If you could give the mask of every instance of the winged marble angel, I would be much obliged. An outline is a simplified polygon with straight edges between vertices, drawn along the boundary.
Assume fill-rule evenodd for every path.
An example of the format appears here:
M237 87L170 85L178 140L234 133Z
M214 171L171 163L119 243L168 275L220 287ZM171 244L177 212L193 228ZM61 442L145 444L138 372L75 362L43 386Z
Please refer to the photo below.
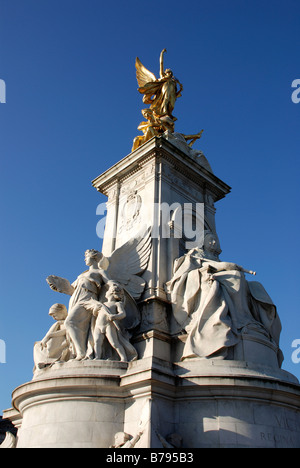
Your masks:
M76 360L81 360L87 357L89 336L95 308L95 300L99 303L99 310L106 299L106 295L111 281L118 284L124 291L124 301L126 314L122 320L122 325L125 330L133 329L139 324L140 318L138 309L135 300L139 299L144 290L146 283L140 276L147 268L151 250L151 232L149 228L145 234L133 239L114 251L109 258L96 250L86 250L85 255L85 262L89 269L80 274L72 284L66 279L52 275L46 278L51 289L71 296L69 303L68 315L65 324L68 335L73 345Z

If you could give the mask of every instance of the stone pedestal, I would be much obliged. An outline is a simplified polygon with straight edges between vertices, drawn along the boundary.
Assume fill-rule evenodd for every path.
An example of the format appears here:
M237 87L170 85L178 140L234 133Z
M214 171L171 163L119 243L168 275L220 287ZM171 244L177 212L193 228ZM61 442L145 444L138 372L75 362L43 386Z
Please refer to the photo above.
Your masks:
M106 448L114 444L114 435L119 432L125 432L133 436L141 434L135 448L163 448L157 434L165 438L173 432L182 435L182 448L257 447L300 447L300 389L296 378L284 371L237 361L205 360L192 360L171 364L157 358L150 357L128 364L103 361L56 364L42 375L15 390L13 394L13 405L23 414L23 421L18 436L18 447L49 448L65 447L82 448Z
M107 365L106 361L102 363L86 361L79 364L75 362L55 365L53 369L47 371L41 376L15 390L13 394L13 405L19 410L23 417L21 429L18 434L18 448L32 447L37 448L74 447L81 448L108 447L113 441L115 433L123 430L124 408L124 403L120 386L120 378L127 368L126 364L116 362L112 365Z
M238 448L295 448L300 447L300 389L297 379L287 372L249 363L242 361L202 361L192 360L175 365L175 371L180 381L178 400L178 421L177 432L184 434L189 443L189 447Z

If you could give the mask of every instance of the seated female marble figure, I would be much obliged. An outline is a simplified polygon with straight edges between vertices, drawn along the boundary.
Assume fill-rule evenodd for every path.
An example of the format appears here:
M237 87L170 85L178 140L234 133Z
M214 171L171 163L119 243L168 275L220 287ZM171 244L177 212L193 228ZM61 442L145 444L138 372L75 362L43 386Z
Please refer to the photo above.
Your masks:
M173 279L166 285L172 303L173 311L176 320L187 333L187 337L183 352L182 360L187 358L196 357L209 358L217 355L226 358L229 349L238 343L242 334L259 335L268 340L278 347L277 358L280 367L283 357L279 347L279 340L281 329L281 324L274 304L262 285L258 282L245 280L245 272L251 273L235 263L219 261L220 248L217 236L211 232L206 232L203 246L192 250L182 257L174 261Z

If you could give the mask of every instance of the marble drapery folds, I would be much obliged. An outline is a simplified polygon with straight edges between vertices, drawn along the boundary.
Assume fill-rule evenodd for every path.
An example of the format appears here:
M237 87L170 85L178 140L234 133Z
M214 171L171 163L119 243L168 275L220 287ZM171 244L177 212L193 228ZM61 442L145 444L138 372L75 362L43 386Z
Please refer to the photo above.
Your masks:
M187 337L181 359L196 357L206 358L218 356L225 358L229 349L238 343L242 334L259 335L270 341L278 346L278 364L281 365L283 359L279 346L279 341L281 326L276 307L262 285L258 282L247 281L244 274L237 265L194 256L190 253L175 261L173 278L167 285L175 319L187 333Z

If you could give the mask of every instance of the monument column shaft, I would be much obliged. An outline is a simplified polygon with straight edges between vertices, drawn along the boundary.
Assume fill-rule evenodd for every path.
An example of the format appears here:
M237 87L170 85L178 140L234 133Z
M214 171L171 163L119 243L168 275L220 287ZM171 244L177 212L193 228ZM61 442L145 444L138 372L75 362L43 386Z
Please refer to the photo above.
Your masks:
M103 242L103 254L109 257L114 249L119 247L129 240L134 238L147 227L152 227L152 254L146 271L143 276L147 283L147 287L143 299L157 297L162 300L166 300L164 285L171 278L173 262L182 252L185 227L182 223L181 234L175 225L175 237L172 231L172 218L177 207L183 208L188 204L191 208L191 219L197 204L203 204L205 217L204 227L216 232L214 203L229 193L230 187L220 180L212 173L193 160L182 151L164 138L154 137L149 141L93 181L93 186L100 192L108 197L106 225Z
M210 171L164 137L154 137L94 180L93 185L97 190L108 197L106 225L103 242L103 254L109 257L114 251L150 227L152 231L152 249L147 268L143 274L143 278L146 282L146 287L140 301L142 319L137 344L140 357L151 356L164 356L167 360L171 359L171 336L178 331L170 310L170 306L164 285L172 278L174 260L190 250L186 244L186 222L192 226L197 224L197 204L203 208L204 220L198 228L202 230L208 229L216 233L214 204L229 193L230 187L219 179Z

